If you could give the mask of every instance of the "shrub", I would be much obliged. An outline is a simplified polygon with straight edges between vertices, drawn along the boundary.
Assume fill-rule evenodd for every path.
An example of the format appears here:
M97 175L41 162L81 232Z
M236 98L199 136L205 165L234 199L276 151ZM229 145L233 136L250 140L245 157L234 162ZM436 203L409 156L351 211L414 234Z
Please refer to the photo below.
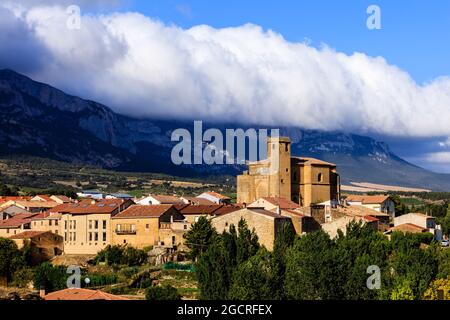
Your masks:
M181 300L181 297L178 292L177 289L169 285L165 285L167 286L154 286L147 288L146 293L146 299L154 301L155 300Z
M124 265L131 266L138 266L142 265L146 263L148 258L147 254L144 250L136 249L132 247L126 246L113 246L109 245L104 249L100 251L94 259L94 263L98 264L103 262L110 266Z
M46 262L35 268L34 279L33 281L35 289L45 288L47 292L51 292L63 289L67 287L67 281L68 275L64 266L60 266L54 267L50 263Z

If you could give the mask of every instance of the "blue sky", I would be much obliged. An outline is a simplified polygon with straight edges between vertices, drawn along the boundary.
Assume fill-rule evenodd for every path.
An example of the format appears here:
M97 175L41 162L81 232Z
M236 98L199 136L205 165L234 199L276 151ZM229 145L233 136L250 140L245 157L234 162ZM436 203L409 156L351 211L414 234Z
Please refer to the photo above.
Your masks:
M147 1L129 0L122 5L122 10L137 11L154 18L186 28L201 24L206 24L217 28L237 26L247 23L253 23L280 33L288 40L294 42L310 41L311 45L318 47L323 42L339 51L350 54L354 52L363 52L371 56L382 56L389 62L410 73L417 82L422 83L443 75L450 75L450 1L444 0L373 1L357 0L342 1L322 0L309 1L295 0L195 0L187 1L167 0ZM369 30L366 26L367 15L366 10L370 4L376 4L381 8L382 18L382 30Z

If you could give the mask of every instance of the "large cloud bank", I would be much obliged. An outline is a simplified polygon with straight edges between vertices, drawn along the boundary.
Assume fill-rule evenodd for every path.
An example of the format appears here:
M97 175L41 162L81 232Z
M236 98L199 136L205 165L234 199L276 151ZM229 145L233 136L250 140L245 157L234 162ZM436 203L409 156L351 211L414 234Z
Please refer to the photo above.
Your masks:
M121 113L135 116L213 120L282 125L292 125L314 129L342 130L400 136L429 137L450 137L450 78L444 77L422 85L417 84L407 73L388 63L381 57L370 57L362 53L347 55L326 47L318 49L303 43L292 43L285 40L281 35L250 24L232 28L216 29L205 25L197 26L187 30L149 18L137 13L119 13L103 15L83 15L80 29L72 30L66 27L68 16L66 8L48 1L49 5L22 7L8 5L0 8L0 67L10 67L72 93L104 103Z

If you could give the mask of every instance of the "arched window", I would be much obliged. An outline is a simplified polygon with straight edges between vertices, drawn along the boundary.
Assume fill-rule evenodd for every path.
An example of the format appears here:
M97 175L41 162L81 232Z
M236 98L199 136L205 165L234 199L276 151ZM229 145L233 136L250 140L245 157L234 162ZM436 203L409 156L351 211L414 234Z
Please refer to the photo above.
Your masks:
M318 175L318 180L319 182L323 182L323 175L324 174L320 173Z

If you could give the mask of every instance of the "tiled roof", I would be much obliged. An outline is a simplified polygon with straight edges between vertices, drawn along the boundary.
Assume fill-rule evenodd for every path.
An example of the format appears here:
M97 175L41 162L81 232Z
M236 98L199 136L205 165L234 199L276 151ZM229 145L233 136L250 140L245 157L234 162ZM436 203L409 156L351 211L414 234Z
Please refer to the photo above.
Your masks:
M241 210L242 208L238 206L223 206L215 211L214 210L214 215L223 215L236 211Z
M163 205L135 205L131 206L122 212L116 215L113 219L139 218L158 218L172 208L174 206L165 204Z
M304 163L304 164L313 165L320 165L336 167L336 164L324 161L319 159L308 157L292 157L292 158L300 161Z
M351 195L347 197L346 201L349 202L362 202L362 204L380 204L384 202L388 199L391 198L387 195L377 195L371 196L355 195Z
M26 231L9 237L9 239L30 239L35 237L46 233L49 231Z
M20 213L8 219L0 221L0 229L14 228L18 228L24 224L28 223L30 222L32 217L36 216L36 214L32 214Z
M214 205L215 203L209 200L204 198L192 197L183 197L183 199L186 199L190 203L196 205Z
M47 294L44 298L44 300L130 300L125 298L118 296L106 293L102 291L96 290L92 290L77 288L71 288L65 289Z
M162 204L180 204L184 202L180 199L180 198L176 196L160 195L149 195L158 201Z
M59 205L57 202L51 201L15 201L15 203L19 206L25 207L28 208L51 208L55 207Z
M183 208L184 209L179 210L181 214L186 215L203 215L207 214L212 215L219 209L223 207L223 205L189 205Z
M264 197L263 199L268 202L276 206L278 206L282 209L296 209L300 207L300 205L290 200L284 199L286 198L274 197Z
M392 231L398 231L412 233L420 233L425 232L428 230L421 227L410 223L405 223L407 224L402 224L389 229Z
M62 195L52 195L51 198L55 198L62 202L67 203L74 201L70 198L66 196Z
M264 209L254 208L248 208L249 211L263 215L268 216L272 218L281 218L288 219L290 218L281 215Z
M216 192L210 191L212 192L205 192L205 194L207 194L218 199L225 200L230 200L230 198L221 194L220 194Z
M97 214L95 213L104 214L111 214L125 202L121 199L105 199L97 201L93 200L86 200L76 203L67 203L59 205L49 210L49 212L56 213L84 214Z
M54 200L52 199L51 198L51 197L47 195L35 195L37 196L33 197L33 199L37 197L43 200L40 201L47 201L51 202ZM39 201L38 199L37 201Z

